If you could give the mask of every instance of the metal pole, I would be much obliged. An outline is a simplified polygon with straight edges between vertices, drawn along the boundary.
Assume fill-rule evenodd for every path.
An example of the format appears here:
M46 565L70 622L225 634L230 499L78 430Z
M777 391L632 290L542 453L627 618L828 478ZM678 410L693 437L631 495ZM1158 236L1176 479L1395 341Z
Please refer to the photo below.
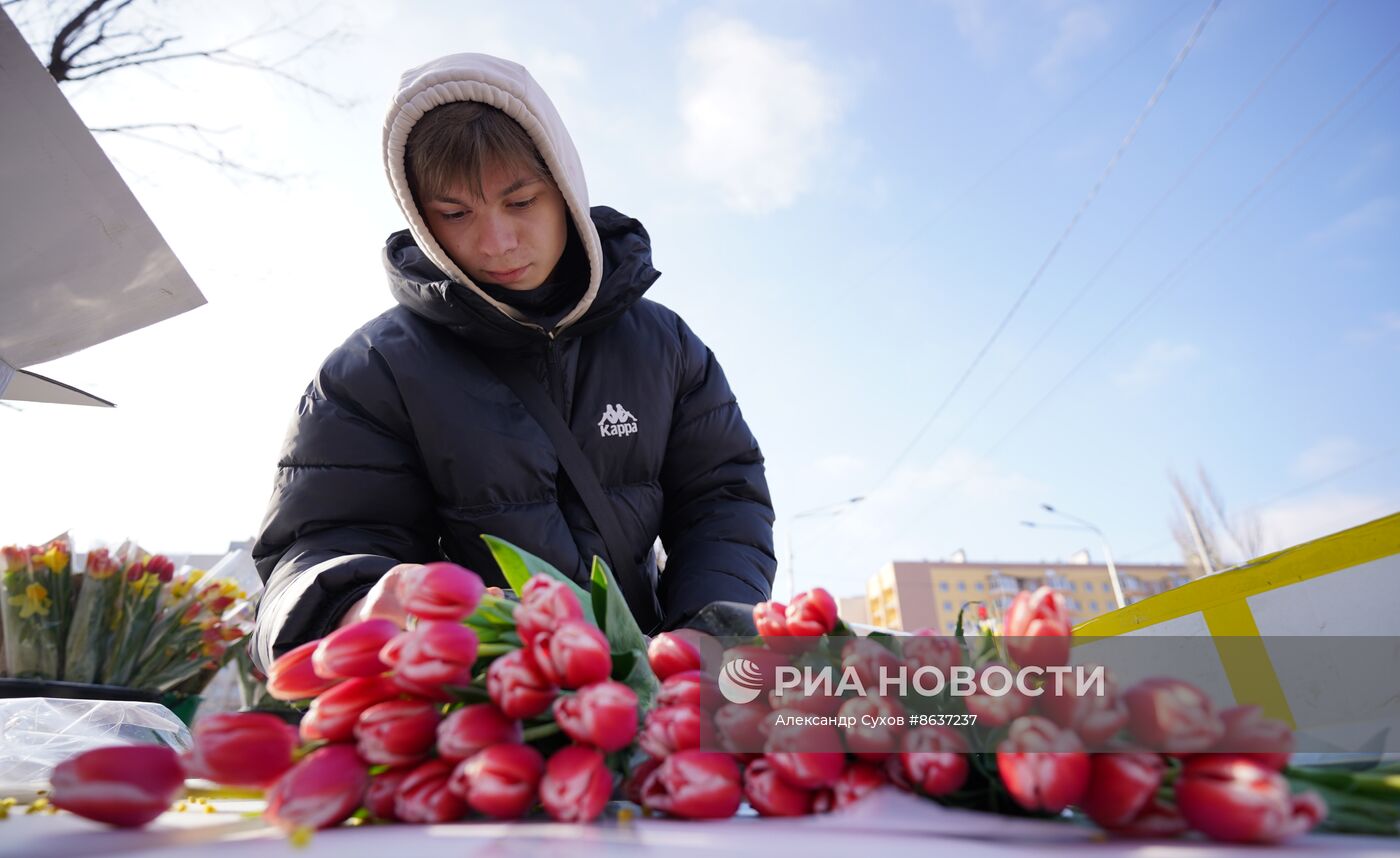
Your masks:
M792 534L796 520L804 518L813 517L824 514L837 515L844 511L846 507L864 501L864 496L857 496L845 500L813 508L793 515L789 517L786 537L789 589L788 600L790 601L796 594L793 540Z
M1117 607L1121 608L1126 606L1126 602L1119 577L1114 563L1106 536L1100 528L1086 520L1058 510L1053 506L1047 503L1042 503L1041 508L1048 512L1074 521L1095 533L1100 537L1104 552L1109 575Z

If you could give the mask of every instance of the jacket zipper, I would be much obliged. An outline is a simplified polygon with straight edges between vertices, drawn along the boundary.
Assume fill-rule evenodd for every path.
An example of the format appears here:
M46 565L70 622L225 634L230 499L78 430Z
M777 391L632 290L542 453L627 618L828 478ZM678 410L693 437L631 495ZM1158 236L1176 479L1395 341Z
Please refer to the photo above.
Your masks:
M546 348L547 372L550 394L561 414L565 413L562 369L560 365L556 341L551 332Z

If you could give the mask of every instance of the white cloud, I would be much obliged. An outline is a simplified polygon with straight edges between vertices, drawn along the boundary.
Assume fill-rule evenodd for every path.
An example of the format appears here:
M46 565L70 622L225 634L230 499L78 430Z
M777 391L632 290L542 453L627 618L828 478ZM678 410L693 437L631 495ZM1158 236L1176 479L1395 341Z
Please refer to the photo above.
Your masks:
M730 208L760 214L789 206L808 187L841 114L837 82L818 65L803 42L762 35L744 20L708 17L697 23L683 46L681 113L686 135L681 154L687 172L699 181L718 186Z
M1316 246L1331 244L1345 239L1362 232L1387 225L1400 205L1394 197L1381 197L1369 201L1322 228L1309 233L1305 239L1308 244Z
M1351 437L1338 436L1325 439L1304 450L1295 460L1291 469L1294 475L1309 480L1322 478L1343 469L1359 460L1363 451L1360 445Z
M1259 516L1262 524L1265 543L1264 552L1271 552L1303 543L1383 517L1400 509L1400 498L1335 492L1327 492L1294 502L1284 502L1260 511Z
M1131 390L1140 390L1159 383L1167 377L1174 368L1193 362L1199 357L1199 350L1195 345L1188 343L1172 343L1162 340L1158 340L1149 345L1138 357L1134 363L1114 376L1114 382L1120 387Z
M1110 35L1111 27L1104 15L1097 9L1091 6L1076 6L1065 11L1058 21L1058 31L1054 41L1034 67L1034 72L1044 83L1052 83L1064 70L1066 65L1088 53Z

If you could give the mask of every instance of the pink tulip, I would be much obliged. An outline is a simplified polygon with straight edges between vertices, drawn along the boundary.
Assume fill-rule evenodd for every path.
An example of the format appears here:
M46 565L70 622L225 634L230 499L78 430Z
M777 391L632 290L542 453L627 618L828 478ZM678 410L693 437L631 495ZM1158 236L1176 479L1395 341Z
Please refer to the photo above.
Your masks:
M375 818L386 821L398 821L395 809L396 798L403 782L415 767L411 765L387 770L372 777L363 800L364 806Z
M1068 664L1071 641L1071 625L1069 612L1064 596L1048 586L1042 586L1033 592L1019 591L1006 613L1002 635L1012 659L1021 667L1035 666L1043 668Z
M531 578L519 593L521 602L514 615L517 631L522 641L529 647L539 633L553 631L566 622L583 620L583 611L578 599L570 588L561 582L545 576L538 575Z
M402 657L403 649L412 636L412 632L406 630L400 632L386 642L378 654L380 660L390 669L396 669Z
M678 751L699 749L702 739L702 714L698 708L686 706L672 706L652 710L648 715L638 742L644 751L655 758L662 759Z
M261 713L218 713L200 718L195 724L193 734L194 746L186 761L187 775L202 778L227 786L262 788L273 782L292 766L294 751L298 743L298 731L277 716Z
M695 750L686 750L672 754L649 776L642 789L642 804L649 809L684 819L711 819L732 817L738 810L742 795L740 770L733 757L726 753Z
M1125 697L1129 713L1129 726L1133 735L1147 750L1166 753L1181 754L1205 752L1214 746L1225 734L1225 725L1214 711L1209 698L1198 688L1181 680L1169 678L1156 678L1143 681L1128 691Z
M485 591L485 585L477 574L451 562L433 562L413 571L400 587L400 597L406 613L424 620L459 622L475 610Z
M1265 717L1258 705L1242 705L1221 711L1220 716L1225 728L1224 735L1211 751L1215 753L1224 753L1248 757L1259 764L1277 771L1282 771L1288 764L1293 748L1294 741L1292 729L1282 721Z
M177 752L163 746L141 745L104 747L84 752L65 760L52 770L49 800L56 806L92 820L118 827L140 827L150 822L167 810L183 788L185 777Z
M888 754L898 751L905 729L905 711L895 698L877 697L853 697L843 702L837 717L847 719L844 735L847 750L862 760L880 763Z
M266 686L269 694L277 700L289 701L313 698L335 686L339 680L322 678L314 672L313 655L321 643L319 639L298 646L276 659L269 670Z
M963 665L963 654L960 646L955 638L939 636L931 630L923 629L913 635L898 638L901 654L909 676L912 677L917 670L924 667L937 668L944 677L950 676L952 667Z
M663 761L643 754L625 773L621 787L621 793L626 799L638 805L642 804L642 789L647 779L660 766Z
M522 727L519 721L509 718L492 703L481 703L466 706L449 714L437 727L437 751L441 757L455 762L467 759L484 748L499 744L518 744L522 742Z
M1118 693L1117 684L1112 675L1106 672L1102 695L1089 693L1078 695L1074 686L1069 681L1061 685L1059 694L1054 694L1055 686L1054 681L1048 681L1037 701L1040 712L1061 727L1073 729L1089 749L1096 749L1107 746L1129 722L1129 711L1125 699Z
M1106 829L1122 828L1135 820L1154 796L1163 779L1164 765L1158 754L1139 753L1092 754L1089 787L1079 805L1097 824Z
M490 699L506 717L514 719L532 718L546 711L558 693L558 689L540 672L525 650L515 650L497 658L489 666L487 672L487 688Z
M623 683L609 680L585 686L574 694L560 697L554 704L555 719L563 731L575 742L595 747L605 752L617 751L631 743L637 732L638 722L638 698L634 691Z
M432 759L418 765L402 781L395 799L395 814L401 821L420 824L437 824L455 821L465 816L468 808L465 801L448 787L455 767L449 760Z
M715 679L703 671L694 670L670 675L664 680L654 702L655 707L679 705L691 706L712 712L724 702Z
M472 810L497 820L517 819L525 815L534 804L545 766L542 756L533 747L522 744L498 744L486 748L458 765L448 786L460 797L466 800Z
M814 588L795 597L787 607L785 613L785 622L787 634L793 636L819 636L832 633L838 624L838 611L836 603L830 593L821 588Z
M369 707L360 716L354 730L358 751L363 760L375 765L404 766L425 759L434 746L439 719L438 708L431 702L419 700L389 700Z
M527 651L533 658L541 674L551 683L567 689L574 689L607 679L612 669L610 646L604 634L594 626L581 620L563 622L552 631L543 631L536 635Z
M835 809L847 808L889 781L880 767L866 762L856 762L845 770L832 788Z
M793 786L780 777L766 758L760 758L749 763L744 772L744 796L751 806L763 816L790 817L807 815L813 812L813 793L809 790Z
M1029 810L1058 812L1080 800L1088 787L1090 768L1089 757L1076 735L1039 716L1028 716L1013 721L1008 736L998 745L996 754L997 768L1008 791L1020 806Z
M318 676L328 679L377 676L390 668L380 657L380 652L388 642L400 632L399 627L387 619L371 619L342 627L321 640L313 652L312 661L313 669Z
M369 677L346 680L316 698L300 723L300 734L303 741L347 742L353 738L354 728L361 714L371 706L400 696L402 690L388 677Z
M553 819L565 822L585 822L593 820L602 813L613 791L613 777L600 750L574 745L556 752L548 761L539 789L541 804Z
M1188 826L1175 806L1160 799L1154 795L1150 797L1135 817L1124 825L1108 829L1115 837L1161 839L1174 837L1186 831Z
M821 723L779 723L779 719L786 719L794 714L792 710L780 710L772 715L773 723L766 744L766 758L775 771L791 785L809 790L832 786L846 767L846 759L840 735L835 727Z
M1243 843L1266 843L1279 842L1310 830L1326 815L1326 805L1316 793L1291 794L1287 782L1279 773L1247 759L1225 755L1199 755L1189 759L1175 785L1175 796L1180 813L1191 826L1215 840Z
M890 769L899 773L912 789L932 797L944 796L961 789L967 778L969 767L967 754L968 744L963 735L950 728L942 726L919 726L905 734L897 762L891 761Z
M864 689L870 694L879 694L882 690L882 680L886 677L897 677L903 665L901 659L874 638L852 638L843 646L841 668L843 672L854 670L856 676Z
M662 681L673 675L684 672L701 670L704 666L702 653L691 635L698 634L687 630L660 633L652 639L647 650L648 660L654 674Z
M435 690L470 685L479 641L471 629L450 621L421 622L412 632L404 645L396 669L396 678L405 689L416 691L423 689Z
M337 825L354 813L360 806L370 782L367 766L358 756L352 744L333 744L314 750L279 779L268 794L264 816L269 822L289 832L301 829L322 829Z
M769 715L769 710L761 704L735 704L729 703L719 708L714 715L714 720L718 742L723 749L738 754L750 755L762 753L766 741L765 722Z
M998 673L998 678L989 684L985 679L987 671L998 664L986 664L979 669L974 679L975 689L973 694L961 698L969 714L976 716L978 726L995 727L1003 726L1028 713L1035 701L1017 689L1013 683L999 696L993 695L987 690L989 686L1001 690L1005 678Z
M803 683L794 686L772 690L767 697L767 703L771 709L790 709L820 716L835 716L846 701L843 697L835 693L828 693L819 687L812 687L810 695Z

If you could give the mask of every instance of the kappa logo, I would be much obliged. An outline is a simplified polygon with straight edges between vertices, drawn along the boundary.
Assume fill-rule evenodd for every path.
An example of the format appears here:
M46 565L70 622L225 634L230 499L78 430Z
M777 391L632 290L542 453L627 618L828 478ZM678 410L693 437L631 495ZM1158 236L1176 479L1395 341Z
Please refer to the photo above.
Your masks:
M638 429L637 419L620 404L614 405L608 404L598 424L601 437L622 437L637 433Z

